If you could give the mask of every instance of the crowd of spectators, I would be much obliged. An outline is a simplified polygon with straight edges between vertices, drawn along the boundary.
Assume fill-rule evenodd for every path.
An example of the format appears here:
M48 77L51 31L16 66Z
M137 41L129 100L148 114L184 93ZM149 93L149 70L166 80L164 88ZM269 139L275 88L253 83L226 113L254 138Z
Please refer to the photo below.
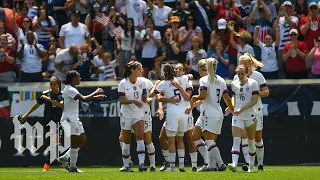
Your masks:
M268 79L297 79L320 78L320 3L316 0L279 1L261 0L113 0L32 0L18 1L0 0L0 24L0 82L41 82L48 79L53 73L63 80L66 72L73 69L79 72L83 81L98 81L118 80L122 78L125 65L130 61L139 61L143 64L144 76L150 79L160 79L162 75L161 68L166 63L183 63L187 72L193 75L194 79L200 79L197 67L198 61L204 58L214 57L219 61L217 74L224 78L233 78L239 57L245 53L249 53L265 65L258 70Z

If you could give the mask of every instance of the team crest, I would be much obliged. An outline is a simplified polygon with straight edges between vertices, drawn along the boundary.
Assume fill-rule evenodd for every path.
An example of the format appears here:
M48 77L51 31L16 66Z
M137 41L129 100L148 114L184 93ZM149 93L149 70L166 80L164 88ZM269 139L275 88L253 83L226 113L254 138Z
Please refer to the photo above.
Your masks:
M246 87L246 91L249 92L250 88L249 90L249 87Z
M318 21L312 21L310 24L310 29L314 31L317 31L318 29L318 24L319 26Z
M135 85L133 88L136 92L136 88L137 89Z
M240 88L240 92L243 92L243 88Z

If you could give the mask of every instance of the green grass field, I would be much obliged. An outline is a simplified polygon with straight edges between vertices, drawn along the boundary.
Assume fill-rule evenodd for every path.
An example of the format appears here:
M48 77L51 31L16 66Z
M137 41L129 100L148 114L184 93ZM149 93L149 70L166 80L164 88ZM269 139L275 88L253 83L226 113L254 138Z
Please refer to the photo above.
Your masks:
M217 179L221 180L226 179L244 179L242 180L251 179L257 180L264 179L268 180L283 179L293 179L320 180L320 166L266 166L264 172L257 172L251 173L241 172L241 167L237 167L239 172L235 173L228 170L224 172L213 172L195 173L191 172L191 168L187 167L187 172L183 173L177 172L172 173L164 172L159 172L153 173L145 172L143 173L137 172L137 167L132 169L136 172L130 173L121 173L117 170L120 168L110 167L96 168L92 167L88 168L81 168L85 173L69 173L65 170L61 168L51 168L49 172L42 172L41 168L32 167L26 168L0 168L0 179L8 180L9 179L45 179L43 180L52 179L64 179L68 180L91 179L124 179L128 180L135 179L192 179Z

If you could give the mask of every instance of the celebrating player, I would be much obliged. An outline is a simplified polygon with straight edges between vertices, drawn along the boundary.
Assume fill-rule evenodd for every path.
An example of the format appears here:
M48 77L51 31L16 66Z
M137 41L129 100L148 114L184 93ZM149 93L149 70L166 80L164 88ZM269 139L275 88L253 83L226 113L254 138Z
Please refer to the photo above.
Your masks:
M208 147L208 151L212 157L217 161L219 171L225 171L226 167L220 155L220 152L216 144L217 135L220 134L222 126L223 120L223 113L220 105L220 101L222 97L227 105L232 110L233 108L230 97L229 98L227 87L224 79L217 75L216 76L216 72L218 61L212 57L207 60L207 65L208 75L201 78L200 81L200 94L192 96L190 103L192 107L198 100L203 100L201 110L202 129L202 133L206 141L207 147Z
M79 169L76 166L77 161L78 157L78 153L79 149L83 147L86 143L86 138L84 129L82 123L79 119L79 100L82 101L101 100L107 97L102 93L104 93L103 89L99 88L89 95L85 96L79 93L79 92L75 87L80 84L81 79L80 75L77 71L71 70L66 73L66 78L65 82L66 86L63 91L64 108L61 119L61 124L64 128L68 124L70 127L71 138L70 161L70 167L69 172L84 172ZM63 165L67 164L69 153L66 153L65 155L59 158L59 160Z
M257 121L255 137L255 144L257 149L256 152L258 163L258 169L259 171L263 171L264 150L263 139L262 141L263 120L263 105L261 99L261 97L268 97L269 95L269 90L267 86L266 81L263 75L259 72L258 72L254 70L258 67L263 67L263 64L247 53L243 54L245 55L240 56L240 64L245 66L248 67L248 77L257 81L257 82L260 87L259 89L258 100L257 104L255 105L256 113L256 117ZM244 166L242 168L245 172L249 169ZM235 79L238 79L238 76L235 76ZM246 141L248 141L247 138Z
M44 118L45 122L48 122L52 120L56 123L59 123L63 110L63 102L61 90L61 83L58 77L54 76L52 76L50 80L50 89L45 91L43 91L41 96L37 98L37 103L33 105L31 109L23 115L21 116L20 121L23 123L29 115L37 109L40 105L45 104L44 113ZM43 170L44 172L49 171L50 165L50 153L48 153L47 157L46 162L44 165ZM55 139L58 137L50 137Z
M145 82L139 77L142 75L142 65L137 61L133 61L128 63L125 67L124 75L124 79L120 81L118 88L118 92L120 100L121 108L120 127L121 125L121 134L123 142L122 149L122 154L124 166L123 172L133 172L129 166L130 149L131 133L132 128L134 131L137 142L137 151L139 162L139 172L145 171L148 169L144 166L145 156L144 129L144 124L143 120L144 116L143 102L147 104L147 94Z
M186 108L186 104L183 99L184 99L189 95L183 87L187 87L189 79L187 75L185 78L180 80L180 82L175 78L175 74L173 66L169 64L165 64L164 69L164 74L165 80L160 82L158 86L156 83L154 93L149 96L152 97L156 94L162 93L163 97L158 100L161 102L168 102L167 105L166 124L165 124L167 139L169 146L169 159L170 165L169 172L175 172L176 147L176 139L177 141L177 145L179 161L179 168L180 172L185 172L184 163L185 149L183 139L184 134L187 130L187 120L188 118L184 111Z
M232 81L231 88L233 92L235 109L233 112L234 115L232 119L232 132L233 136L232 157L232 163L227 165L231 171L236 172L237 170L237 165L239 157L240 150L241 136L243 130L246 129L248 137L248 143L250 158L249 168L248 172L254 172L254 163L255 159L256 149L254 141L256 128L256 115L255 106L258 100L259 89L256 81L252 79L247 77L248 75L248 68L243 65L239 65L236 70L238 78Z

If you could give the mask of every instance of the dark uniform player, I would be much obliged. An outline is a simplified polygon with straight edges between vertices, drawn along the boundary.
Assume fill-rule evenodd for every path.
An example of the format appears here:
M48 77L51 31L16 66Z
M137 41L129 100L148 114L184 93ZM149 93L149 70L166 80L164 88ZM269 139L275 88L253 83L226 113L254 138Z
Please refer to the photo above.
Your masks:
M52 120L56 123L59 123L63 110L63 101L61 89L61 83L57 76L52 76L50 80L50 89L43 92L41 96L37 98L37 103L33 105L33 107L26 113L22 116L21 117L20 122L24 122L28 116L29 115L39 107L40 105L45 104L44 113L44 124L46 124ZM44 164L43 171L49 171L50 165L50 157L48 152L46 163ZM49 131L49 128L48 130L45 131ZM55 138L57 137L52 137Z

